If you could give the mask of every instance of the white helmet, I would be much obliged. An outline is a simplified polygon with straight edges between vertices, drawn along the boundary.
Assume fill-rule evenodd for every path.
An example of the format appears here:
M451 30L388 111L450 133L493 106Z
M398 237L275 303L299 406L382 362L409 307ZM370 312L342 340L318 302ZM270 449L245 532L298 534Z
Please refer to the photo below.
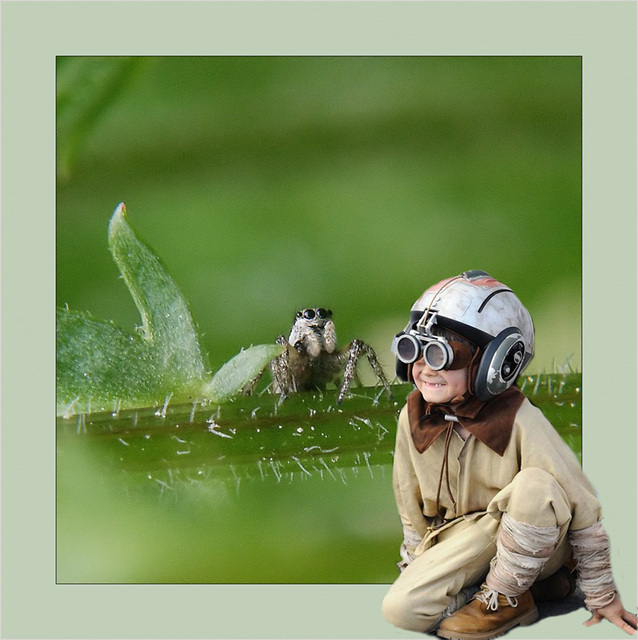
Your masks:
M431 331L435 325L459 334L479 348L468 387L479 400L487 401L510 387L532 359L534 350L534 327L529 313L510 289L483 271L475 270L442 281L426 290L412 306L409 325L393 339L392 350L396 357L396 372L401 379L408 380L408 366L423 357L432 369L453 369L454 351L447 340Z

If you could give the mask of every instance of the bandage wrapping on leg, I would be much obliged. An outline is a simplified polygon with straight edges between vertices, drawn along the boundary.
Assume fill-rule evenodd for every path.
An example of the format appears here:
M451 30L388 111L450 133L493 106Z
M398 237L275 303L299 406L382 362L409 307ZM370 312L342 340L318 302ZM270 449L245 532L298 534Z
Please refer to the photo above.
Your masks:
M510 517L507 513L503 513L497 539L497 553L491 563L486 582L490 588L504 595L512 597L517 596L530 588L555 550L559 535L559 526L539 527L517 521Z
M568 537L573 550L573 555L578 573L578 584L585 595L585 604L589 610L594 611L611 603L617 591L611 570L610 549L609 539L600 521L584 529L569 532Z

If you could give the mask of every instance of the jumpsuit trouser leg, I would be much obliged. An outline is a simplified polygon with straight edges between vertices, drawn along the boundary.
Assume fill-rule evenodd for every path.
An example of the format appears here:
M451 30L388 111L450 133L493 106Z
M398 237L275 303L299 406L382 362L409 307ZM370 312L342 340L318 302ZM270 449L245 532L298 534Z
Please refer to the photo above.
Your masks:
M473 520L461 519L438 535L434 544L416 557L393 584L383 601L382 611L388 621L398 627L414 631L428 631L437 625L453 597L466 587L476 584L486 576L497 550L497 540L501 514L506 513L518 521L537 527L558 526L559 532L556 548L539 575L539 579L549 576L562 566L570 553L566 532L572 515L565 492L550 474L538 468L528 468L519 472L511 483L498 493L488 505L487 512Z

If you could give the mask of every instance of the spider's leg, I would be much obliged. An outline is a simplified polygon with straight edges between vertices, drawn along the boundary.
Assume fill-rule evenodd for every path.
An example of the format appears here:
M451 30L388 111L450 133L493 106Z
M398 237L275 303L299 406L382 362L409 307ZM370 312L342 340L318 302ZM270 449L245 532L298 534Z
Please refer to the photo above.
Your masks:
M257 384L260 380L263 375L265 369L259 373L243 387L242 391L241 391L243 395L252 395L253 392Z
M340 353L341 357L346 359L346 364L343 377L343 381L337 399L337 404L341 403L356 373L356 365L361 353L364 343L355 339Z
M285 396L292 392L296 391L296 387L290 366L290 353L289 355L290 346L287 339L282 335L277 338L276 343L284 347L284 351L278 356L271 361L270 367L273 381L272 386L272 392L281 394Z
M393 396L388 380L379 362L373 349L368 345L362 342L362 349L366 354L369 363L374 372L383 386L386 393L389 399L392 400Z
M371 367L383 386L388 398L393 399L393 395L391 391L389 383L372 347L360 340L354 339L344 351L347 355L347 361L344 376L344 381L339 394L337 402L340 403L342 400L356 374L356 366L358 359L362 353L365 353Z

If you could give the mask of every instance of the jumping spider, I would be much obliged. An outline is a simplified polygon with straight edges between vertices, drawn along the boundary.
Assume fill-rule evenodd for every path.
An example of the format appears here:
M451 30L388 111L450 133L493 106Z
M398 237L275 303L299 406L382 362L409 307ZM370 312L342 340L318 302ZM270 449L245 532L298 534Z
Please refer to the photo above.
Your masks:
M356 365L361 354L365 354L374 372L383 386L389 398L393 398L387 379L372 348L362 341L356 339L339 351L337 347L336 332L331 310L323 308L307 308L297 312L289 337L279 336L276 343L285 347L285 351L271 362L272 384L272 391L284 395L293 392L308 390L325 390L327 384L334 381L339 387L338 375L343 367L343 379L337 399L337 404L341 403L349 387L356 375Z

